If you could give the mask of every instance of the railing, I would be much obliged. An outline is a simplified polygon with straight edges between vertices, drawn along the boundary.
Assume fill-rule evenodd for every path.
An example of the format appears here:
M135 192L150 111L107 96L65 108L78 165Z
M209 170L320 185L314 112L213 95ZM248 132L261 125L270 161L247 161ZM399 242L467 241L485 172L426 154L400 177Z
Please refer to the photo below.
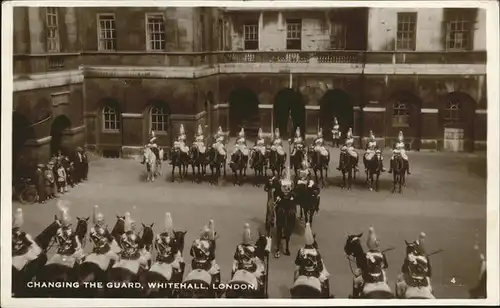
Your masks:
M79 65L90 66L115 66L188 67L206 66L214 67L220 64L286 63L295 64L422 64L486 64L487 59L485 51L445 52L355 51L336 50L334 51L232 51L210 52L149 52L139 51L105 52L87 51L79 53L32 54L22 54L14 55L14 71L16 75L30 74L58 70L69 70L78 69Z

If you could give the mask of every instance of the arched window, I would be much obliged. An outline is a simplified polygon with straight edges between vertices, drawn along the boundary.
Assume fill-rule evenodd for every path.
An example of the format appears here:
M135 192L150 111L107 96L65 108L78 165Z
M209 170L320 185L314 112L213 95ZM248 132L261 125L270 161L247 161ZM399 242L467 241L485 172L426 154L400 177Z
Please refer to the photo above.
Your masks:
M401 101L397 101L393 104L392 121L392 126L397 127L404 127L409 126L409 111L407 107L406 103L400 102Z
M157 132L167 132L168 128L168 115L165 110L164 108L158 107L153 107L151 108L150 117L150 122L151 130Z
M446 107L444 111L444 118L446 122L456 122L460 121L460 106L459 102L456 102L448 101Z
M103 120L103 130L106 131L119 131L120 129L120 117L115 107L108 105L103 108L102 112Z

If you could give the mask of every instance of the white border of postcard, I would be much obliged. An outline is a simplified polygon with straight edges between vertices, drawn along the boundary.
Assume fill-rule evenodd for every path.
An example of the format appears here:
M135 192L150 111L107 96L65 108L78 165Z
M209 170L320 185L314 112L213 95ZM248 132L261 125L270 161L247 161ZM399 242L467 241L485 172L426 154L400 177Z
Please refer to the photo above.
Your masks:
M36 1L2 1L2 114L2 145L1 208L3 229L1 247L2 280L1 285L1 307L76 307L80 306L91 307L129 307L142 306L146 307L167 306L249 306L253 305L276 306L325 306L342 305L346 306L417 305L498 305L499 301L499 186L499 126L498 121L499 105L499 20L498 3L494 1L352 1L258 1L251 0L215 1L206 0L200 1L120 1L116 0L98 1L83 0L75 1L40 0ZM270 299L257 300L207 299L17 299L11 297L11 236L10 227L12 223L11 192L11 150L13 81L12 64L13 6L142 6L202 6L235 7L390 7L474 7L487 9L487 58L488 130L487 165L488 173L487 194L487 260L488 298L483 300L463 300L439 299L427 301L415 300L358 300L346 299L312 300Z

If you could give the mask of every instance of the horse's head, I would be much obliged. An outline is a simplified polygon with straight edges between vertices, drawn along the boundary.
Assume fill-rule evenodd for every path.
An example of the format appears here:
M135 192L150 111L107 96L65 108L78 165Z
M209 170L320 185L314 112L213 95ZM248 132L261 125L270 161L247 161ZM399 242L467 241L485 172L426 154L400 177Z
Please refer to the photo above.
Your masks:
M415 254L415 255L420 253L419 244L417 241L409 242L405 240L406 248L406 255L411 254Z
M81 242L84 238L87 233L88 227L88 222L90 217L84 218L76 217L77 219L77 225L75 230L75 234Z
M154 223L153 223L150 225L146 225L143 223L142 222L143 232L140 242L141 241L142 246L146 247L149 251L149 248L147 247L151 247L153 243L154 239L153 227Z
M180 251L182 255L184 250L185 244L185 236L187 232L188 231L174 231L174 235L176 244L178 251Z
M362 248L360 240L363 234L364 233L359 233L361 234L353 235L348 235L344 248L345 253L349 256L355 256L355 257L361 253L362 255L363 253L363 248Z
M125 216L122 216L116 215L117 219L117 221L111 232L111 235L115 238L118 243L120 238L125 232Z
M57 215L54 215L54 221L47 227L37 236L36 236L35 240L42 250L46 251L47 250L51 240L56 234L58 229L59 229L62 224Z

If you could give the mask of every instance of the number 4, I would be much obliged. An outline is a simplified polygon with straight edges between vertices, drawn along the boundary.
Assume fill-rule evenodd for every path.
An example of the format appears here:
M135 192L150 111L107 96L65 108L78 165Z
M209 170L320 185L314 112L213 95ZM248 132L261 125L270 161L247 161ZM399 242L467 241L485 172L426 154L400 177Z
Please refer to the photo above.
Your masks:
M449 281L454 284L456 283L456 281L454 277Z

